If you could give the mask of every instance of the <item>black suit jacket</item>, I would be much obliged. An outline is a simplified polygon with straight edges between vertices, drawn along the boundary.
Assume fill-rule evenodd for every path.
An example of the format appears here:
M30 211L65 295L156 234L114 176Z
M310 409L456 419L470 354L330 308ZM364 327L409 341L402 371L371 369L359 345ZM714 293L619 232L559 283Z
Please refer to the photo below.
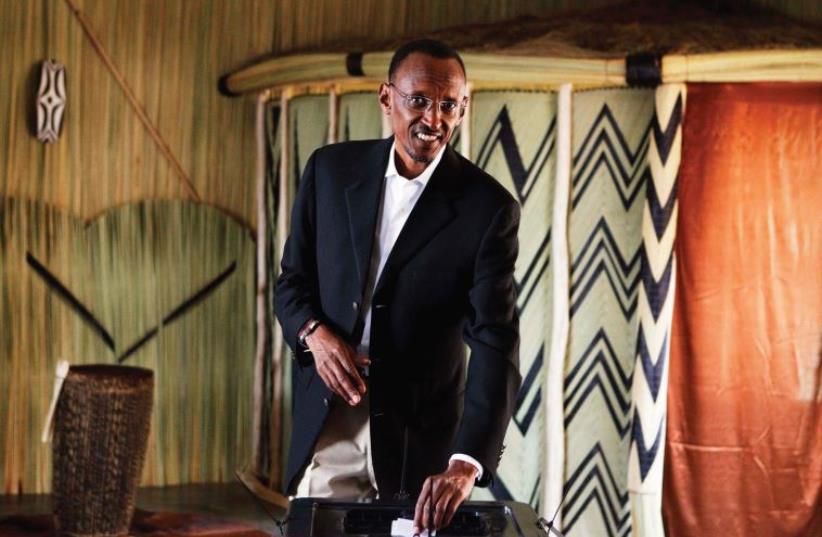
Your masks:
M465 453L480 461L484 470L480 485L489 484L500 458L503 439L521 380L518 369L518 322L513 271L517 252L518 204L494 179L448 147L391 251L373 294L368 388L370 396L372 459L380 495L389 499L400 487L404 432L408 430L406 491L418 495L425 477L444 470L452 453ZM311 356L298 347L297 333L310 317L319 319L355 347L361 338L364 314L361 307L366 286L389 152L393 139L335 144L318 149L308 160L296 197L275 295L276 312L286 339L293 351L293 428L285 485L288 493L294 493L299 475L311 457L315 443L334 400L314 368ZM471 349L470 359L466 364L465 343Z

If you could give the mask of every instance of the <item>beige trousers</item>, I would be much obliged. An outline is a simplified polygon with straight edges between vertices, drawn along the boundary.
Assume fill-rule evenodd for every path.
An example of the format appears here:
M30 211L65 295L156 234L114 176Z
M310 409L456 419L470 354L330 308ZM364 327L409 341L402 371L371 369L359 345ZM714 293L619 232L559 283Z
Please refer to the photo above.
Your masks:
M343 499L360 501L377 498L377 487L371 457L370 430L368 396L366 395L356 407L352 407L335 395L334 404L318 439L314 453L298 485L296 497L314 497Z

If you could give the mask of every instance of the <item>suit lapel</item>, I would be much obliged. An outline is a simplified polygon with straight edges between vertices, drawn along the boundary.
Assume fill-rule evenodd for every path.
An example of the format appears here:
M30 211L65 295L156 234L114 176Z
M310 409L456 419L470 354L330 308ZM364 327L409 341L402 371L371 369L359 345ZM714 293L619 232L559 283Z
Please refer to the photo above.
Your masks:
M462 179L458 171L459 165L458 158L452 149L448 147L424 191L411 212L391 251L375 288L375 293L386 280L409 261L417 251L431 241L436 234L455 218L456 214L450 201L459 194Z
M345 190L346 206L348 214L349 228L355 256L361 294L364 290L369 269L382 193L385 172L387 165L388 153L394 138L390 138L380 142L373 147L364 159L361 178Z

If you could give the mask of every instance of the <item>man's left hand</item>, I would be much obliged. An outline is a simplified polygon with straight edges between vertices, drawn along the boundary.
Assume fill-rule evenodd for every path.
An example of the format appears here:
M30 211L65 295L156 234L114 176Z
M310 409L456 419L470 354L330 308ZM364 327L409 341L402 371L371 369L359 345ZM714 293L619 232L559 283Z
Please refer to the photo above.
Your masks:
M416 505L414 521L415 533L420 533L425 529L431 531L439 529L448 525L457 509L470 494L474 486L477 474L477 469L469 463L461 460L453 460L446 471L440 474L429 476L424 483Z

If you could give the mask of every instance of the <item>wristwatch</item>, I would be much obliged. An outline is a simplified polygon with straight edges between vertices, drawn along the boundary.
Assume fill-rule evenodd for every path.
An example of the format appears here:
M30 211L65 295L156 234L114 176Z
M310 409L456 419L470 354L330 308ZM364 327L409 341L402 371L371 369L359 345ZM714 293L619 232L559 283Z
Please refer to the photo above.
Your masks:
M315 319L311 319L307 324L305 328L299 333L298 338L298 343L303 346L307 346L306 343L306 338L312 334L321 324L320 320Z

